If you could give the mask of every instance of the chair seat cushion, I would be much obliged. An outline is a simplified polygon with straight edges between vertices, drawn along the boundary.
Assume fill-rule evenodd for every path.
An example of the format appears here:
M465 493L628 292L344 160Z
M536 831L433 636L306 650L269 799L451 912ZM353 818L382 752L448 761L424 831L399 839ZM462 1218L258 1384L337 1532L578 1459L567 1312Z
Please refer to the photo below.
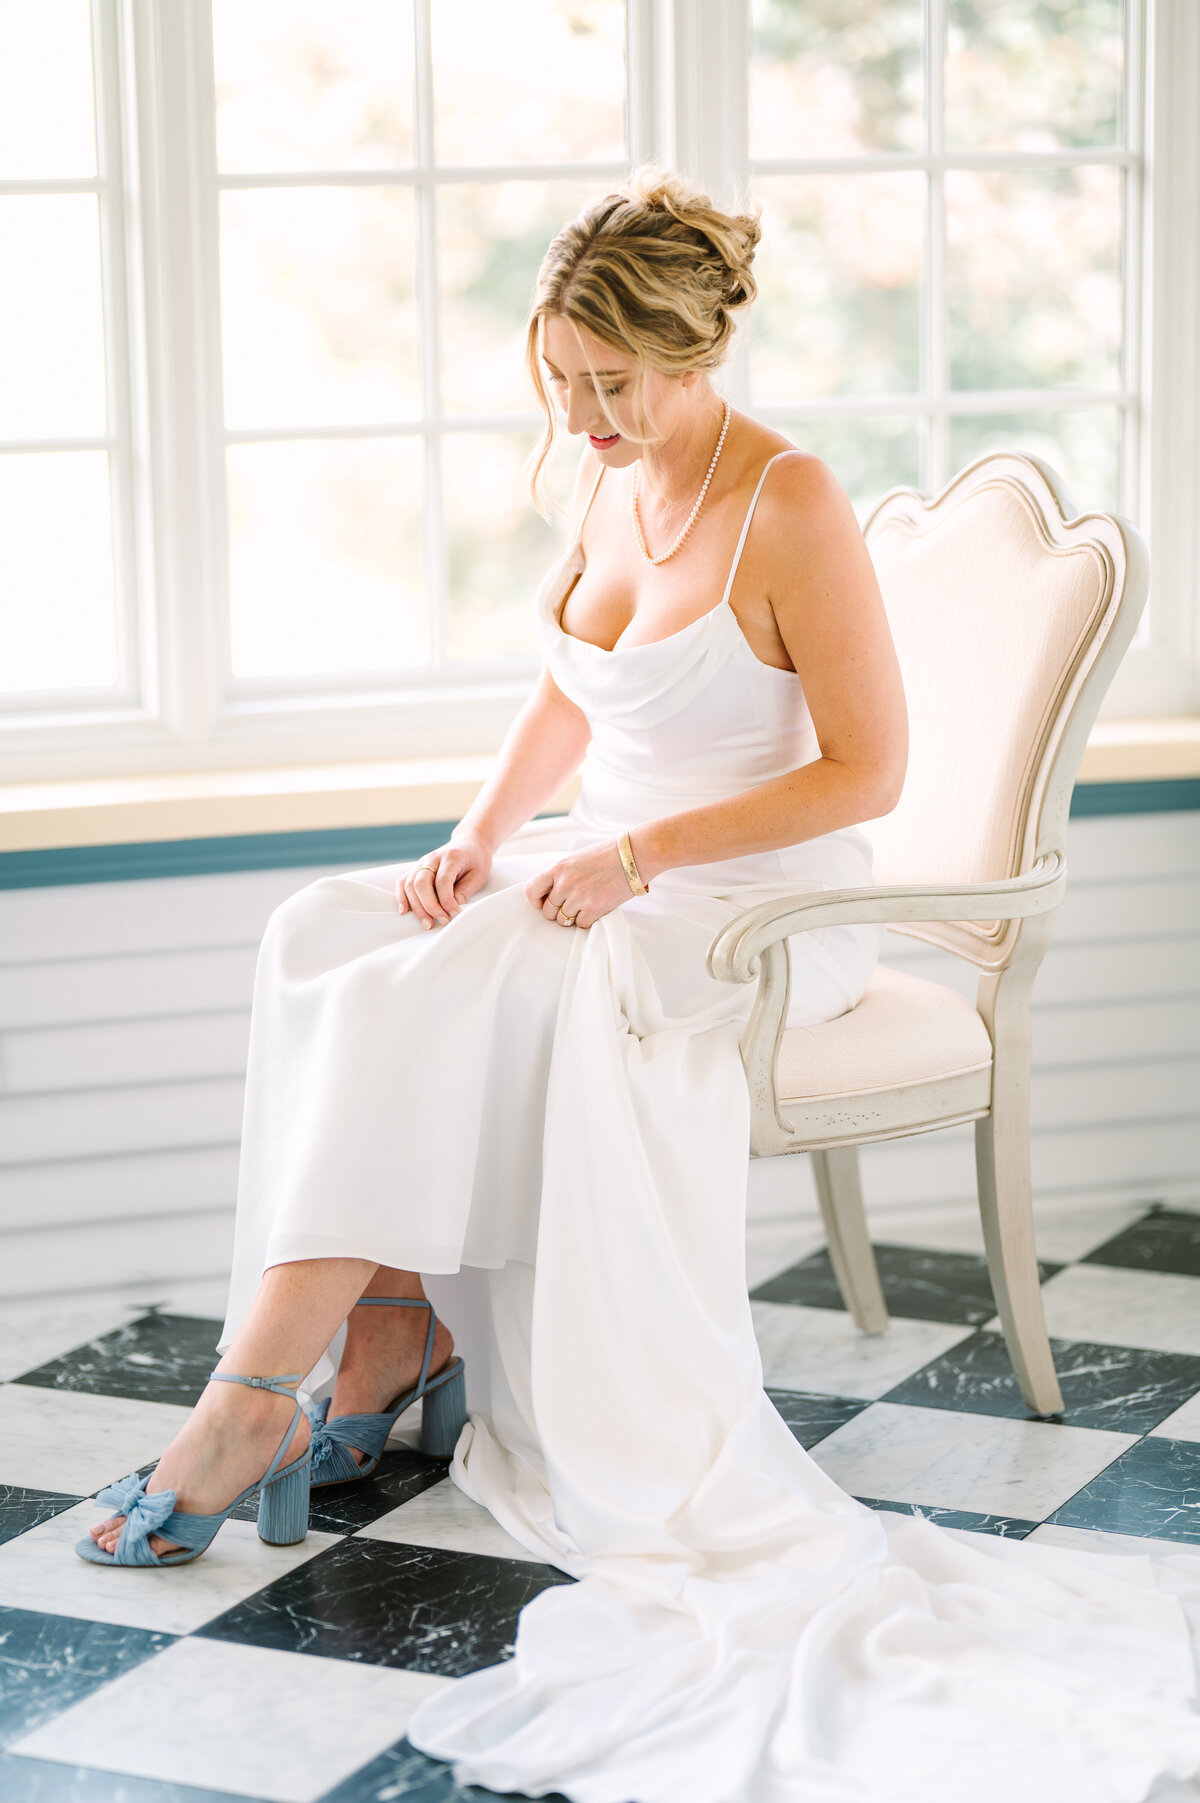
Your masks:
M880 963L856 1007L820 1025L784 1030L777 1067L779 1099L847 1096L917 1084L989 1070L993 1058L989 1032L974 1005L947 986L913 976Z

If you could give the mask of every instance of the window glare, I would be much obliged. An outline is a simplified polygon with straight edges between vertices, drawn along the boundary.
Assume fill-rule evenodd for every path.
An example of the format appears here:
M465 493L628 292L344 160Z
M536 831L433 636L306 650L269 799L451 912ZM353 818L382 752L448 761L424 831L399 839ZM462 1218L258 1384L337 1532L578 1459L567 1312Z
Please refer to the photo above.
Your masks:
M213 0L214 73L216 79L218 166L223 171L380 168L411 164L413 136L413 7L404 0L300 0Z
M0 457L0 591L3 682L5 689L17 693L74 688L99 689L117 681L117 644L113 589L108 456L102 452L12 454Z
M0 180L90 177L96 172L91 36L89 0L5 0L0 6L0 26L4 48L0 61Z

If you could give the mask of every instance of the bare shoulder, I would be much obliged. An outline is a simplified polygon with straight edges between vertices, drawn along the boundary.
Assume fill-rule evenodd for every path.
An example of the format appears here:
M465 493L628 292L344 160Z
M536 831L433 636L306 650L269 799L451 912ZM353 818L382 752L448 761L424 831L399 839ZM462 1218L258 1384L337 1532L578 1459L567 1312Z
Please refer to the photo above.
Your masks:
M760 544L794 552L798 538L811 545L815 542L862 542L862 536L849 498L829 466L820 457L792 447L778 455L767 473L756 512Z

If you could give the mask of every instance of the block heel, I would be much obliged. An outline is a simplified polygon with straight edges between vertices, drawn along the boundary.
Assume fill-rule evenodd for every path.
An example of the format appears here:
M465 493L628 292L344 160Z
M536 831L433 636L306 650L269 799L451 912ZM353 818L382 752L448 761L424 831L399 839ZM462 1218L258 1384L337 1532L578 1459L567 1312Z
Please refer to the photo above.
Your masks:
M305 1540L308 1527L311 1460L306 1456L301 1466L278 1477L260 1491L257 1515L257 1528L260 1539L271 1546L289 1546Z
M465 1390L465 1368L461 1359L455 1359L427 1388L423 1397L420 1448L427 1456L451 1458L467 1417Z

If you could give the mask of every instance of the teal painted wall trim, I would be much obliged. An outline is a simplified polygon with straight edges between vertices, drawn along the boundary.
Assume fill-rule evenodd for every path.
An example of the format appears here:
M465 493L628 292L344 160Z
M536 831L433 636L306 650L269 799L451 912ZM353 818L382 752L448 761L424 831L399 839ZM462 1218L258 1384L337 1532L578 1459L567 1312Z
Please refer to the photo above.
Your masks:
M1073 817L1171 811L1186 811L1200 809L1200 778L1173 778L1152 780L1079 784L1073 791L1069 814Z
M370 866L415 859L448 837L455 820L406 824L205 838L105 846L70 847L0 853L0 889L197 875L244 870L331 865ZM1073 817L1200 809L1200 778L1088 784L1075 787L1070 810Z
M322 865L353 865L361 868L415 859L448 837L455 820L383 826L329 829L100 846L58 848L0 854L0 889L208 874L223 872Z

